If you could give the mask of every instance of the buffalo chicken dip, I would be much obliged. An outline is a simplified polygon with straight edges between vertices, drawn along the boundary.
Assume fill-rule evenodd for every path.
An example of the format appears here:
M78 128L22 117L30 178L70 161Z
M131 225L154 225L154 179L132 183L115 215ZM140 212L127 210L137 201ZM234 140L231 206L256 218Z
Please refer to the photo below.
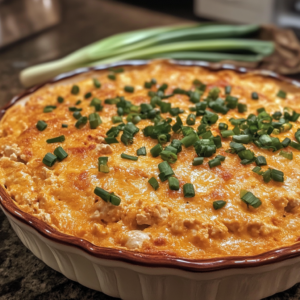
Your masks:
M300 235L300 134L299 117L300 89L293 85L252 73L241 74L231 70L213 71L200 67L175 65L164 61L156 61L143 66L127 66L92 72L42 87L22 101L8 109L0 123L0 183L21 210L38 218L60 232L85 239L98 246L194 259L200 259L217 257L254 255L296 243Z

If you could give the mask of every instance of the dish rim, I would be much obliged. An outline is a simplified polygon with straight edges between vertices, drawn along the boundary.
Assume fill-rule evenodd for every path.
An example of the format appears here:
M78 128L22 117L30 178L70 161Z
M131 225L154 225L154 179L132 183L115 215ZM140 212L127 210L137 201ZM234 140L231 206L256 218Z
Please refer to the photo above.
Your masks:
M75 247L94 257L98 258L125 262L130 264L154 268L172 268L185 271L194 272L209 272L240 268L244 268L257 267L276 263L299 256L300 254L300 241L290 246L283 247L269 251L253 256L238 256L218 257L207 259L189 259L168 255L162 252L157 254L149 254L122 249L102 247L95 245L88 241L81 238L65 234L57 230L38 218L21 210L10 197L3 186L0 184L0 205L5 211L25 224L31 227L43 236L55 242L66 245ZM129 60L115 63L82 68L61 74L50 80L27 89L11 99L5 106L0 109L0 121L8 108L14 105L23 98L33 93L48 84L52 84L89 72L105 70L113 67L132 66L143 66L154 60ZM182 66L198 66L213 71L231 70L241 74L250 73L268 77L291 84L300 88L300 81L288 78L271 71L265 70L251 69L243 67L237 67L230 64L214 63L199 61L173 60L160 60L160 61Z

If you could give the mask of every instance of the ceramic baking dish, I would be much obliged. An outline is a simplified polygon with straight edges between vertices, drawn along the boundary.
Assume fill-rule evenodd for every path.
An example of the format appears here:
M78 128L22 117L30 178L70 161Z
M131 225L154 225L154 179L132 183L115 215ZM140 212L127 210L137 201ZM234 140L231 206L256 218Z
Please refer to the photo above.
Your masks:
M218 258L203 260L191 260L159 255L151 255L125 250L105 248L94 245L83 239L61 233L37 218L20 210L6 192L4 187L0 185L0 205L13 228L25 246L39 258L52 268L60 272L70 279L111 296L121 298L125 300L170 300L195 299L218 300L225 299L236 300L240 299L249 300L260 299L286 289L300 281L300 242L288 247L273 250L256 256ZM136 65L143 65L148 61L128 61L121 63L91 68L84 68L59 76L47 83L29 89L14 98L0 112L0 119L4 114L6 109L18 102L25 102L29 95L47 84L55 84L62 81L71 81L80 76L85 76L91 72L96 72L113 66ZM300 88L300 83L280 76L268 71L250 71L243 68L236 68L230 65L223 65L200 62L177 61L172 63L184 65L196 65L209 68L213 70L231 69L242 73L253 72L288 82Z

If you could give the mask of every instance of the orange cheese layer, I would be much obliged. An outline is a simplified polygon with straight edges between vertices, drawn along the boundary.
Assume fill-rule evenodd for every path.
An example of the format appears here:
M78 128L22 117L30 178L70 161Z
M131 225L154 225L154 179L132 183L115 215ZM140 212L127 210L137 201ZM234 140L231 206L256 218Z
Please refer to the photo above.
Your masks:
M217 86L221 91L220 97L224 98L224 86L232 85L231 95L238 97L240 102L248 105L247 113L239 113L236 108L223 115L219 114L219 121L210 127L213 135L221 135L217 125L221 122L227 123L232 130L229 118L246 118L251 113L257 114L256 109L262 107L271 114L287 106L299 112L300 90L293 86L268 78L251 74L239 74L232 71L213 72L200 67L184 67L158 61L145 66L125 67L125 72L116 75L116 81L107 79L108 71L102 71L74 80L81 90L77 96L70 93L73 83L65 82L55 86L47 86L32 94L25 105L15 105L7 111L0 124L0 181L15 202L22 210L39 218L61 232L83 238L97 245L105 247L128 249L145 253L163 253L180 257L196 259L236 255L254 255L297 242L300 232L299 206L300 202L300 152L289 147L284 150L294 152L293 161L279 155L279 151L273 153L250 144L245 147L267 158L268 166L284 172L285 183L272 181L265 183L261 177L251 171L256 164L242 165L238 156L227 152L231 138L222 139L222 147L216 152L226 157L221 166L210 169L207 162L214 157L204 159L203 165L192 166L193 159L197 156L193 147L185 148L179 153L177 162L171 165L180 183L180 191L170 191L167 181L161 182L158 178L158 165L163 159L151 157L150 150L158 141L143 135L142 128L152 124L150 120L143 120L136 125L141 130L135 135L133 145L126 146L122 143L106 145L103 139L107 130L113 126L111 119L116 113L116 106L106 104L99 114L103 122L97 129L90 129L89 124L78 130L74 125L76 121L68 107L74 106L78 99L83 101L77 106L82 108L81 114L87 116L95 110L89 105L93 96L102 99L123 96L134 104L149 103L148 89L144 89L144 83L154 77L158 83L151 88L155 92L161 83L168 83L167 95L176 87L193 90L192 82L196 78L208 85L203 99L211 88ZM68 154L67 158L51 167L44 166L42 160L46 153L52 152L61 145ZM172 103L172 107L182 107L186 112L180 115L184 123L189 112L188 108L194 106L186 95L175 95L163 101ZM93 191L96 185L121 197L121 206L113 206L95 195ZM241 188L250 191L263 202L259 208L248 207L240 198ZM120 153L136 155L136 150L143 146L147 148L147 156L139 156L138 161L122 160ZM98 172L98 156L108 156L109 173ZM192 198L184 198L182 187L184 183L193 183L196 195ZM276 135L282 141L286 136L295 141L294 134L300 124L296 121L290 131ZM66 139L63 143L47 144L46 139L65 134ZM226 200L226 206L219 210L214 210L212 202L217 200ZM158 179L160 187L156 192L147 181L153 176ZM38 120L44 120L49 126L43 131L37 131L36 124ZM275 97L280 88L288 93L286 99ZM53 112L43 113L45 105L57 105ZM103 85L98 89L94 87L92 78L96 77ZM124 85L132 85L135 89L134 93L124 92ZM252 91L259 92L259 101L251 100ZM57 103L57 96L65 97L63 104ZM172 138L182 139L182 134L172 134ZM92 92L92 97L88 99L83 98L87 92ZM199 126L201 117L197 117L194 129ZM167 112L163 117L171 117L174 125L175 119ZM69 124L69 128L62 128L61 123ZM121 133L117 138L120 142ZM123 119L126 124L126 115Z

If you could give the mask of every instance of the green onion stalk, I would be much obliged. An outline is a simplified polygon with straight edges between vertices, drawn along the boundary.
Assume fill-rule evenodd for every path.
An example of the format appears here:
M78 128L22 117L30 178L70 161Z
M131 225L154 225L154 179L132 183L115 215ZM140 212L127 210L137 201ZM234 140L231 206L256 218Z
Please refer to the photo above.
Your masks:
M24 86L31 86L45 81L64 72L67 72L77 68L117 62L122 60L135 59L152 59L161 58L214 61L227 60L231 60L251 62L258 61L273 53L274 49L274 45L272 42L241 38L257 31L260 27L256 25L229 25L213 24L189 24L145 29L118 34L108 37L84 47L60 59L30 67L23 70L20 75L20 79ZM244 54L236 54L237 50Z

